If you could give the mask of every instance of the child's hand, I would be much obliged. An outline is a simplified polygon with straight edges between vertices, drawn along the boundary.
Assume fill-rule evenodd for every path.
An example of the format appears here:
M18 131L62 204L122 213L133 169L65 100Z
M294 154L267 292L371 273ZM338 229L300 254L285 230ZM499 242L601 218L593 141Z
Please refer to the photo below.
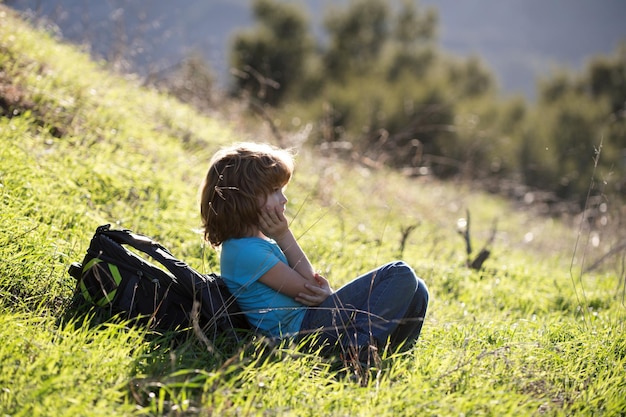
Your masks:
M277 241L286 234L289 229L289 224L281 208L277 207L269 209L263 207L259 216L259 224L261 232L266 236L271 238Z
M316 282L315 284L309 283L305 284L305 286L310 293L299 293L295 300L307 306L315 306L319 305L327 299L333 292L332 288L331 288L327 279L316 273L314 277Z

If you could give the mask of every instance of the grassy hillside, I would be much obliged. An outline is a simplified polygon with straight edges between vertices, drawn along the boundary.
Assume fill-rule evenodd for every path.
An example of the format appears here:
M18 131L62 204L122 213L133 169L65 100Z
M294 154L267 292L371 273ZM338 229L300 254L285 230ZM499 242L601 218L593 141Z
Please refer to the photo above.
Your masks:
M75 284L66 271L71 262L80 261L96 227L107 222L154 237L198 270L220 272L215 253L204 245L198 230L197 190L211 154L221 145L240 140L272 141L262 131L242 132L228 121L199 115L192 109L109 72L82 53L30 28L0 5L0 341L0 414L16 416L177 415L349 416L448 415L624 415L626 411L626 338L624 329L623 272L609 267L606 272L582 273L583 260L599 255L587 251L590 231L515 209L512 204L460 184L444 184L350 164L301 148L296 175L288 190L288 212L295 232L316 267L337 286L378 264L400 257L410 262L429 285L432 300L421 340L413 350L402 355L383 354L382 368L358 383L319 356L286 345L269 353L255 339L241 346L210 351L196 339L179 345L116 322L94 327L87 322L62 320ZM490 256L481 272L465 268L464 243L455 230L457 221L468 209L471 214L471 230L477 250L489 238L496 219L497 229Z

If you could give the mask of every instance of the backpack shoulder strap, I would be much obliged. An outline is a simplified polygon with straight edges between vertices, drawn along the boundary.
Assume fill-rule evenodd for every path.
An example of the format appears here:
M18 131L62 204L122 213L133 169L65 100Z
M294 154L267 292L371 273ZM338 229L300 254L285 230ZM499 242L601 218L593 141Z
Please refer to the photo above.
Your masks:
M189 266L183 261L177 258L166 248L156 241L144 235L138 234L126 229L120 230L111 230L109 225L104 225L97 228L96 235L100 234L105 235L116 242L122 244L126 244L136 249L145 253L163 265L170 272L183 284L181 290L187 290L189 296L194 296L198 287L213 279L209 276L203 275Z
M96 230L96 235L105 235L120 244L126 244L155 258L160 260L160 256L157 252L163 252L169 255L173 259L173 255L162 245L149 237L131 231L127 229L119 230L111 230L109 224L98 227Z

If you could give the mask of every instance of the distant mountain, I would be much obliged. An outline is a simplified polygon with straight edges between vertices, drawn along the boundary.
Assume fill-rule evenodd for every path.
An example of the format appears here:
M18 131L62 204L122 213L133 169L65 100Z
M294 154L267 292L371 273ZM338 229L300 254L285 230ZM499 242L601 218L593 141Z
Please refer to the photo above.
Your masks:
M437 7L440 18L440 43L443 49L453 54L464 55L473 54L480 55L495 72L504 93L521 92L531 99L534 95L536 77L548 74L556 65L581 69L586 60L595 55L612 53L620 40L626 41L626 0L420 0L420 5ZM250 0L184 0L176 3L166 0L152 0L148 2L133 0L102 1L98 0L5 0L6 5L36 17L43 17L58 27L63 36L73 42L89 44L94 55L107 59L123 56L127 63L126 70L145 74L163 71L176 64L192 51L201 52L211 63L221 80L227 80L228 59L227 55L229 39L234 32L252 24ZM327 6L348 1L312 0L290 1L302 4L311 12L315 33L321 33L321 23Z

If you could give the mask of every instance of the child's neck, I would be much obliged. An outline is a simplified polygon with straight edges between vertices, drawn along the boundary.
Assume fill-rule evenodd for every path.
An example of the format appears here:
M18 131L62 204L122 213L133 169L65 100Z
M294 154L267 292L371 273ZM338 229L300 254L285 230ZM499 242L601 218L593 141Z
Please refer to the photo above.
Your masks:
M259 228L255 226L252 226L249 232L248 237L255 237L267 240L268 238L267 236L263 234Z

